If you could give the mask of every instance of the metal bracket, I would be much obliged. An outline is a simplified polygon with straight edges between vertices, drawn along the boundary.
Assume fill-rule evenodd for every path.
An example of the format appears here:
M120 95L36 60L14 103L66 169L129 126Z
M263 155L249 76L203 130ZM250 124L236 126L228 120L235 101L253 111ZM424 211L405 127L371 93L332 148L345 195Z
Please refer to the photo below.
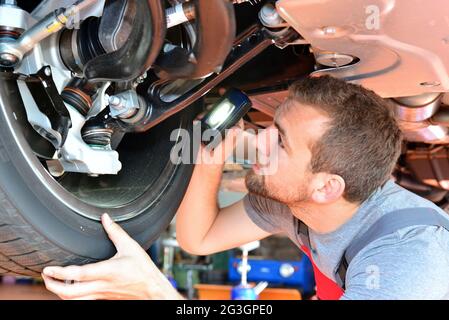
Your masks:
M51 75L51 68L48 66L44 66L35 74L26 76L24 80L32 96L37 103L36 104L40 112L47 117L50 123L50 128L43 123L40 126L37 122L33 126L38 133L51 142L56 149L60 149L65 142L71 123L70 115L56 87ZM27 109L28 117L33 116L29 114Z

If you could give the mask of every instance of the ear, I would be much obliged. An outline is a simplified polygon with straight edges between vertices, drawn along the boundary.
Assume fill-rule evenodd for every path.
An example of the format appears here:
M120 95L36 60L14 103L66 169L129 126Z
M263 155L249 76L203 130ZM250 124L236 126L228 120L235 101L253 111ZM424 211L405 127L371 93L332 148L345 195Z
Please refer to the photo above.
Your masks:
M324 173L319 173L314 177L314 181L313 185L314 189L312 191L312 200L317 203L325 204L333 202L337 200L343 196L345 189L345 182L342 176Z

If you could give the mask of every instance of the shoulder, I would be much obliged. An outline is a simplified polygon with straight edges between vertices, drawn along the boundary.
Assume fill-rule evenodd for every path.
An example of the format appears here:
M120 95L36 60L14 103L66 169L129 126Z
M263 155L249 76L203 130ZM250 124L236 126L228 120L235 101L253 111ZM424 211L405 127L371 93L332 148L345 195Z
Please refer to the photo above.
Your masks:
M404 188L396 183L392 180L388 180L387 182L375 198L375 204L380 210L384 214L391 212L392 210L396 210L409 208L424 207L432 208L444 214L444 211L432 202Z
M294 221L293 216L288 206L274 200L250 193L243 198L243 205L247 214L252 221L261 228L270 233L278 233L282 232L291 233L291 231L294 227Z
M358 253L351 262L348 269L346 278L347 290L344 298L353 299L443 299L449 294L449 275L447 271L449 267L449 231L442 227L434 226L413 226L404 228L373 241Z
M288 206L282 203L269 198L257 195L252 193L248 193L243 199L245 207L249 207L258 211L267 213L270 212L277 212L278 214L291 215L291 212Z

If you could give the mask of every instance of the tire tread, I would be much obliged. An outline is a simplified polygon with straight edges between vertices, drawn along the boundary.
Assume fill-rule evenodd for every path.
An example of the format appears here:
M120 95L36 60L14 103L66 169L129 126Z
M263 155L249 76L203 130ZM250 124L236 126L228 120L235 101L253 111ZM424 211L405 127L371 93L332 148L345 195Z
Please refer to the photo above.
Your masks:
M0 275L19 275L24 276L39 277L44 267L51 265L60 265L75 264L80 265L95 262L96 260L76 255L57 246L46 239L40 234L30 225L23 218L13 204L9 201L4 192L0 188ZM9 235L16 235L13 239Z

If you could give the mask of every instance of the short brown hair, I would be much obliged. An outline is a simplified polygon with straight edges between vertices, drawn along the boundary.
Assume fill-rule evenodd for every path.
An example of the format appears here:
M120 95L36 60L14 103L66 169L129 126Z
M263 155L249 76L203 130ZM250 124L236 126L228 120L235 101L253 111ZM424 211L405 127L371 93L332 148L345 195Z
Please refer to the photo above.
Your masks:
M310 166L312 173L325 172L339 175L345 180L346 186L344 198L351 202L363 202L379 187L383 185L389 179L400 154L402 135L393 114L393 109L388 101L359 85L348 83L343 80L327 76L320 77L308 77L294 83L289 90L289 99L316 108L324 112L330 119L329 126L320 139L312 145L312 156Z

